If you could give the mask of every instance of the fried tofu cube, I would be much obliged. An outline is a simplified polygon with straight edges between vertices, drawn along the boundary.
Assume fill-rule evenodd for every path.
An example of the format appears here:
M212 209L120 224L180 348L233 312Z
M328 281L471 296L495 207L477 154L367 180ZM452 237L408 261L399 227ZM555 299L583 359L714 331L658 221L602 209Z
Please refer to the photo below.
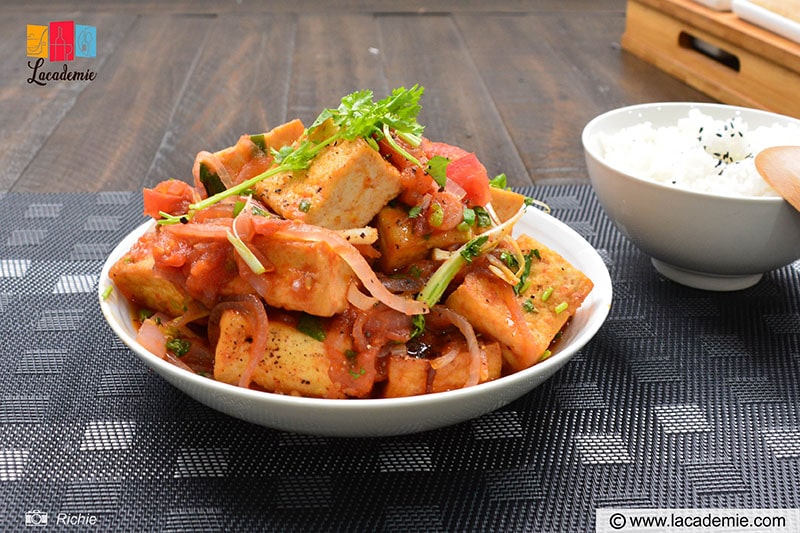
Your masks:
M152 234L148 233L110 269L109 275L119 290L137 306L166 314L173 317L192 311L213 307L216 301L233 296L258 293L268 305L292 311L301 311L318 316L330 316L342 312L348 305L346 296L349 285L355 276L349 265L324 242L299 241L279 234L257 237L253 244L267 264L267 271L251 280L255 286L230 267L235 251L228 251L231 261L208 262L210 270L198 280L180 276L190 276L192 271L176 271L166 276L160 275L154 265ZM205 276L221 282L212 286L205 282Z
M441 392L463 388L469 379L471 358L469 352L460 352L451 363L440 368L436 369L431 385L431 392ZM502 372L503 360L500 345L495 342L482 346L486 357L488 375L485 379L481 379L481 382L490 381L499 378Z
M277 234L267 237L255 238L254 244L269 264L267 271L259 277L264 284L262 296L268 305L289 310L303 311L316 316L328 317L344 311L348 304L346 295L349 285L355 276L349 265L324 242L312 242L300 241Z
M379 212L375 222L379 237L378 246L381 254L380 261L381 268L385 272L390 272L404 267L426 258L434 248L446 248L467 242L473 235L472 231L463 231L456 229L423 235L414 232L414 221L408 215L406 210L398 207L386 206Z
M401 397L448 391L463 388L469 379L471 358L469 352L465 351L457 354L452 360L441 366L437 365L435 360L396 355L390 355L386 363L386 382L383 392L384 397ZM486 369L487 375L480 382L490 381L499 378L502 372L503 360L501 348L497 341L483 346L487 365Z
M490 189L492 199L491 204L500 221L503 222L509 219L521 209L525 202L525 196L516 192L509 190L492 187Z
M178 287L167 279L154 274L154 260L151 254L142 254L136 246L119 259L109 270L109 276L117 288L136 308L145 309L175 317L194 310L203 309L202 305L191 298L187 292ZM143 238L137 246L146 245Z
M554 251L528 236L521 236L517 241L524 254L537 249L539 258L533 257L529 277L530 285L524 293L515 296L509 284L492 275L478 270L467 274L463 282L447 299L447 305L470 321L478 332L500 341L508 349L504 351L505 362L513 372L529 367L540 360L554 339L593 288L592 281ZM509 302L516 307L511 310Z
M346 229L366 226L383 206L398 195L402 187L400 173L363 139L345 140L328 146L314 158L307 170L290 173L283 173L264 180L254 186L255 195L271 209L285 218L298 220L331 229Z
M344 398L339 388L330 378L328 370L330 363L323 343L297 330L294 326L277 321L269 321L269 339L264 357L253 374L252 382L268 391L282 394L326 398ZM220 318L220 336L215 351L214 376L216 380L232 384L237 384L249 360L251 339L246 318L234 311L224 311Z
M213 153L201 152L197 155L195 164L204 186L208 180L215 181L219 180L219 174L224 171L217 166L221 165L230 178L233 184L238 184L267 170L273 163L271 149L279 149L295 142L304 133L304 125L299 119L294 120L277 126L268 132L254 135L242 135L235 145Z
M427 359L396 355L390 355L386 362L386 382L382 393L383 397L403 397L421 395L427 393L429 374L431 370L430 363Z

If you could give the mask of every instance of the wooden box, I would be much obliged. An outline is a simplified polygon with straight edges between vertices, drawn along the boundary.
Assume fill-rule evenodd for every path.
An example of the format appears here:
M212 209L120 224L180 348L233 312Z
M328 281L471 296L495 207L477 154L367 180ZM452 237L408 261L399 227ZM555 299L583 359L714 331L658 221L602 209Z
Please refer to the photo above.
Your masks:
M627 0L626 26L621 43L624 49L714 98L725 103L762 109L800 118L800 45L741 19L735 13L714 11L692 0Z

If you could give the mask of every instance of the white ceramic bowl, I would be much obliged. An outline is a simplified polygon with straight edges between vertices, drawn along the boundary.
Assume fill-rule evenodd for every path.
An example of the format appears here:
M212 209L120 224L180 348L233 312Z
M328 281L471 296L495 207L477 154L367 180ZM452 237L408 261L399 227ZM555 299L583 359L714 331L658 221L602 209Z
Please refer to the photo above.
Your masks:
M583 130L582 139L590 179L601 205L620 231L645 253L651 256L655 268L666 277L682 284L701 289L723 291L744 289L757 283L765 272L787 265L800 258L800 215L789 203L778 197L739 197L692 191L634 176L612 167L604 161L596 137L598 133L610 134L634 125L650 121L655 128L676 125L678 120L687 116L690 108L696 108L720 121L740 115L752 131L756 127L789 122L800 124L799 120L768 112L729 105L698 103L654 103L625 107L607 112L590 121Z
M261 425L281 430L318 435L356 437L398 435L439 428L480 416L511 402L538 386L556 372L592 338L606 319L612 301L612 287L608 271L602 259L591 245L565 224L538 210L531 209L517 225L517 232L524 232L556 250L590 278L595 286L575 316L550 358L526 370L474 387L441 393L398 399L337 400L294 397L244 389L199 376L177 367L152 354L137 343L128 302L117 291L103 297L112 283L108 276L109 269L152 224L147 222L129 234L112 252L104 265L99 282L100 305L104 316L115 333L148 366L173 385L201 403L232 416Z

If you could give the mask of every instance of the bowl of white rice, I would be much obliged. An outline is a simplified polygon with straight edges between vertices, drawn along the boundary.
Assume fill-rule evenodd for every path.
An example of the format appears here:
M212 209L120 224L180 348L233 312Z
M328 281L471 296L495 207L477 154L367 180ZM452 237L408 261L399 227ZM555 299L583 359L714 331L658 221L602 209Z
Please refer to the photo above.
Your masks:
M754 156L766 147L780 145L800 145L800 120L760 110L720 104L671 102L636 105L609 111L590 121L583 130L582 139L590 179L601 205L620 231L648 256L659 273L676 282L699 289L724 291L744 289L758 283L764 273L790 264L800 259L800 213L773 191L755 169Z

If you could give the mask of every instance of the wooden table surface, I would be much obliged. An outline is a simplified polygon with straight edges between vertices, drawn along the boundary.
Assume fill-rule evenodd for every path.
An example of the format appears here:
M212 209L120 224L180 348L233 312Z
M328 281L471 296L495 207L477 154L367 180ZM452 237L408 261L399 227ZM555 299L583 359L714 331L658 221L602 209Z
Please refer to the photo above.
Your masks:
M364 0L255 2L248 0L221 2L171 2L120 0L101 3L15 0L0 6L0 191L39 192L137 190L171 177L191 181L191 166L198 150L214 151L233 144L242 133L258 133L297 116L309 124L324 107L335 107L343 95L368 87L380 98L396 87L420 84L426 88L420 118L428 138L454 143L476 153L492 175L505 171L512 185L589 182L580 140L582 128L592 117L615 107L645 102L681 100L712 101L708 97L620 49L619 40L625 28L625 0L368 1ZM96 27L96 56L59 64L46 61L40 71L95 72L94 81L49 81L44 87L27 82L32 74L24 44L27 24L44 25L61 19Z

